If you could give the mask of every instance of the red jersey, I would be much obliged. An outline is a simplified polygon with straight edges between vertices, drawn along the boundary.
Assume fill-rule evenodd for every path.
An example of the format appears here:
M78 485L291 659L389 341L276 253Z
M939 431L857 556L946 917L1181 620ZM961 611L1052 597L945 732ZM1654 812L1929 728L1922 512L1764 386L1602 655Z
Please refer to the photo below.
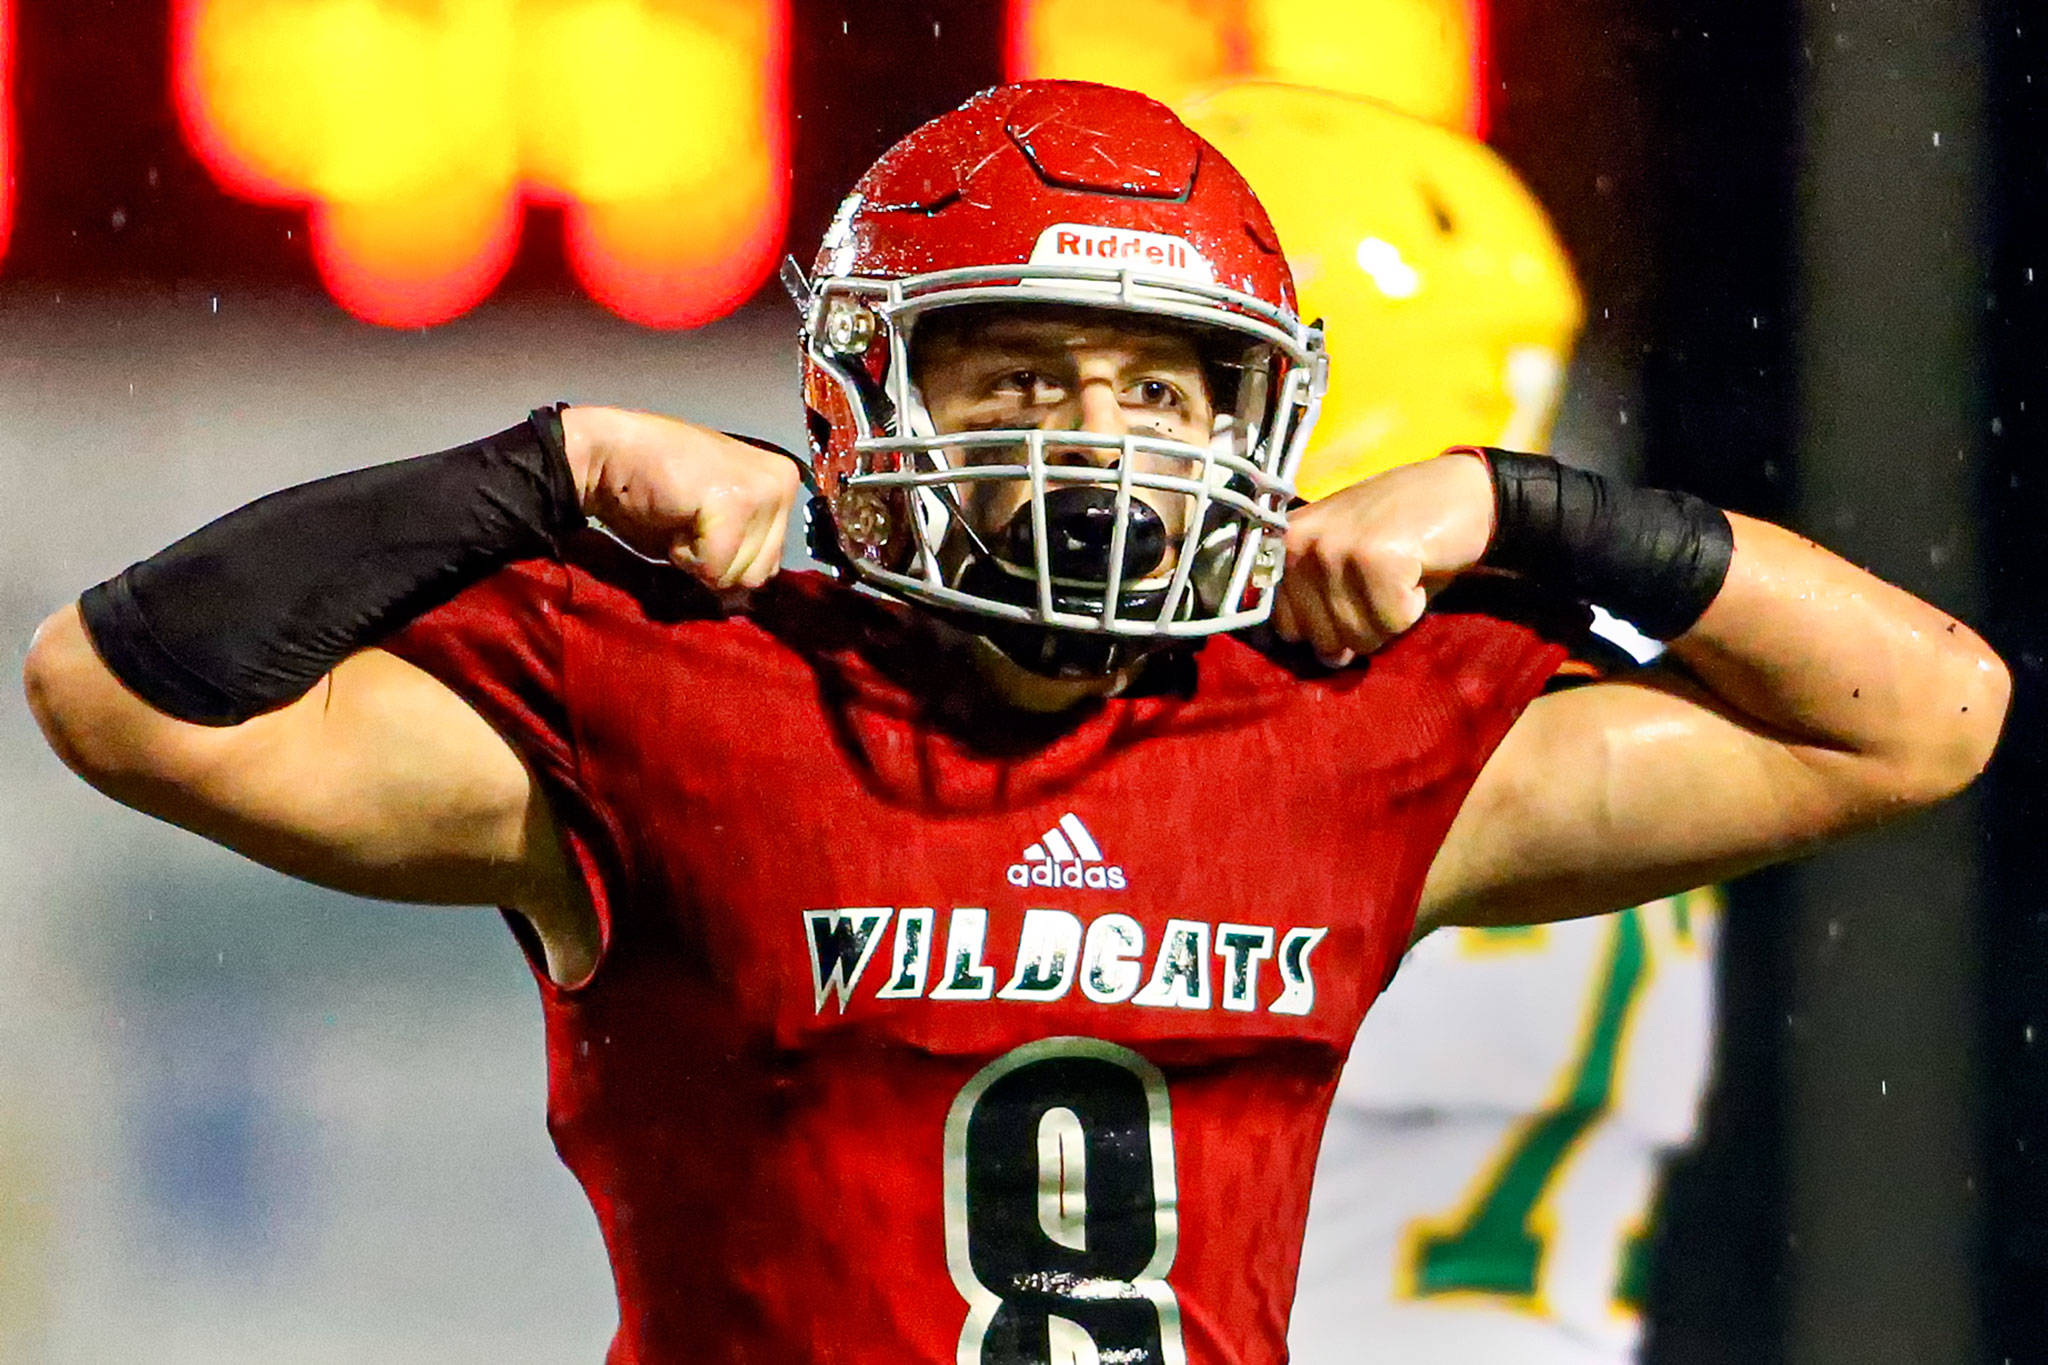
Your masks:
M1097 1360L1162 1365L1280 1362L1321 1124L1355 1029L1404 949L1427 868L1482 762L1564 654L1532 629L1485 616L1435 612L1361 668L1300 676L1230 637L1147 669L1138 693L1041 718L996 706L953 636L922 615L810 575L783 574L735 615L676 574L640 566L590 538L565 563L510 566L410 625L387 646L447 682L513 742L541 777L596 906L604 948L589 981L565 990L537 971L547 1017L551 1134L592 1201L612 1259L621 1312L610 1361L784 1365Z

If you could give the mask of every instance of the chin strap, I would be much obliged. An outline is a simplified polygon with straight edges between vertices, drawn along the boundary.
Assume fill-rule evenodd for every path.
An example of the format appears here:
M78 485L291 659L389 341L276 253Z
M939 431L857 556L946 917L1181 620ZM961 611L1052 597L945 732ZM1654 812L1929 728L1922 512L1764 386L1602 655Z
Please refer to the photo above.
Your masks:
M853 567L840 541L829 503L821 493L813 492L807 502L805 537L807 553L836 577L844 579L852 575Z

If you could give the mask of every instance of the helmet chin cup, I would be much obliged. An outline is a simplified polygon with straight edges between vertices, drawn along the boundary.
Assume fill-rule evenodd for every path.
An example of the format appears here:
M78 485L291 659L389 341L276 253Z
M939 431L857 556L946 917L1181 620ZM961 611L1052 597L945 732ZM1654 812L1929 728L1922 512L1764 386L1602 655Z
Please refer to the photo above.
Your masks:
M1136 665L1143 659L1176 643L1171 637L1140 637L1091 634L1055 627L1004 621L960 619L960 625L981 635L1012 661L1033 674L1056 680L1099 679Z
M1176 643L1172 637L1093 634L1050 625L989 619L958 611L952 614L959 627L984 637L1020 666L1045 677L1065 679L1102 676L1131 665L1150 654ZM978 555L962 570L958 587L975 595L1027 607L1036 603L1035 575ZM1053 586L1054 606L1059 611L1098 617L1102 612L1104 584L1097 582L1092 592L1083 584L1061 583ZM1118 613L1124 620L1158 620L1168 596L1166 588L1129 589L1119 594Z
M1107 583L1116 538L1118 494L1113 488L1097 486L1060 487L1046 493L1043 500L1047 532L1046 563L1054 581ZM1127 502L1121 557L1121 581L1134 582L1154 572L1165 557L1168 536L1159 514L1144 501L1133 497ZM1027 502L1011 518L1002 537L1002 557L1019 566L1034 566L1038 563L1033 506Z

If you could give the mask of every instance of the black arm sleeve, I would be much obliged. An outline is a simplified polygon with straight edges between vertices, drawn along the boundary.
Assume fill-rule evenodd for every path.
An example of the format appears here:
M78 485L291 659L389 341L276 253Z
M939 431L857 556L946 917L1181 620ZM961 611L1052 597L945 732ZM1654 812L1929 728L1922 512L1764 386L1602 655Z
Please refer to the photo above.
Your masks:
M1494 484L1497 510L1493 540L1481 562L1609 609L1655 639L1674 640L1696 622L1719 593L1732 561L1733 537L1727 514L1698 498L1681 492L1636 488L1542 457L1490 448L1463 447L1486 461Z
M229 514L85 593L79 603L86 628L102 660L127 687L158 710L182 720L211 725L233 725L299 697L346 656L505 563L549 554L584 521L564 447L559 408L544 408L508 431L450 450L335 476L269 495Z

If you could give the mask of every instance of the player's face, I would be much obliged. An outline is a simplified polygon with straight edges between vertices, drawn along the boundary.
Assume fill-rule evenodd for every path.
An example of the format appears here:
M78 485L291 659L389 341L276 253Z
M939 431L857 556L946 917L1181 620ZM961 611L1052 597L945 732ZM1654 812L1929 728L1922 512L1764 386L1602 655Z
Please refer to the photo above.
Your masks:
M1155 436L1206 448L1215 425L1209 384L1196 343L1182 332L1085 312L1019 309L990 313L970 326L944 329L918 349L916 373L924 403L938 433L999 429ZM996 544L1031 494L1024 480L1005 480L963 484L961 498L966 517L985 541ZM1171 548L1186 529L1194 499L1154 489L1134 492L1160 516ZM1116 450L1047 444L1048 464L1115 468L1120 457ZM1186 462L1138 452L1138 470L1186 475ZM993 465L1023 462L1015 449L984 449L974 458ZM1153 573L1169 574L1175 566L1172 549Z

